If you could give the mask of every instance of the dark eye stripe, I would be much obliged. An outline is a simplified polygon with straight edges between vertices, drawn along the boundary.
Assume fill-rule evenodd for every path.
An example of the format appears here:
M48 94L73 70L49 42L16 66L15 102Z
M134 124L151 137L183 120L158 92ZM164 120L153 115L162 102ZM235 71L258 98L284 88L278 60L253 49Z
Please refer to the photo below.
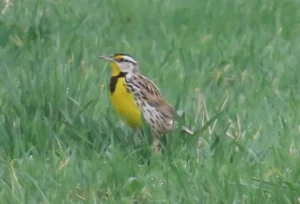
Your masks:
M121 62L128 62L134 64L136 63L129 60L122 58L121 58L116 61Z

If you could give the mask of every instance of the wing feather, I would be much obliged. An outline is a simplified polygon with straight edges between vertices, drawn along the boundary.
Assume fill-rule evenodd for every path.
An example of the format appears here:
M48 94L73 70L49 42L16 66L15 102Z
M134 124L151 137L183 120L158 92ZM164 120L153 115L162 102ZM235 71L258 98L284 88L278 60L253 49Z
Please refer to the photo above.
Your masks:
M139 94L144 97L145 102L146 102L153 107L154 107L166 117L170 119L174 119L178 117L178 116L176 112L164 99L158 87L150 80L140 74L136 74L132 76L132 81L133 79L135 83L137 83L139 87L142 87L143 92Z
M143 98L143 101L151 106L156 108L157 111L161 113L164 117L166 119L174 125L177 126L177 122L176 121L179 117L179 116L176 111L172 108L172 106L165 101L157 86L150 80L140 74L132 74L128 80L132 80L132 84L135 84L138 89L134 90L139 92L135 92L135 94ZM190 130L183 126L182 129L183 132L189 135L193 135L194 133Z

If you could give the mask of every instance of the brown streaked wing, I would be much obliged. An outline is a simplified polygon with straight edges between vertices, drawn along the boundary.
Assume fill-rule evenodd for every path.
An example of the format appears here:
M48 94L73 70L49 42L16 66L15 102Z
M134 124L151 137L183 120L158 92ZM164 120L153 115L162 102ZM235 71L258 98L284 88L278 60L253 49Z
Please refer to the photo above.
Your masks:
M134 83L143 88L143 94L145 97L145 101L150 105L156 108L156 110L157 110L163 114L163 116L168 118L173 119L177 118L178 116L176 112L163 98L157 86L151 81L145 77L140 74L135 74L133 77Z

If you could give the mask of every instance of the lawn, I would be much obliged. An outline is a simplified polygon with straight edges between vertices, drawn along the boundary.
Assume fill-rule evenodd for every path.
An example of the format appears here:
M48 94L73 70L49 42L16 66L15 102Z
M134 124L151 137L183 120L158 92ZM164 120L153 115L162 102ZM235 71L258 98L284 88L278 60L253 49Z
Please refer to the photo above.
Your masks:
M0 36L0 203L173 203L300 203L300 76L298 72L300 61L300 3L296 0L250 0L186 0L150 0L146 1L132 0L68 0L26 0L12 2L12 6L5 9L5 2L1 0ZM140 65L141 72L156 83L167 100L178 110L185 110L181 122L195 131L195 136L188 137L176 131L164 137L164 151L159 155L152 154L149 132L141 145L134 140L132 131L117 117L110 104L108 84L111 71L107 63L98 59L98 55L109 55L116 52L125 52L134 56Z

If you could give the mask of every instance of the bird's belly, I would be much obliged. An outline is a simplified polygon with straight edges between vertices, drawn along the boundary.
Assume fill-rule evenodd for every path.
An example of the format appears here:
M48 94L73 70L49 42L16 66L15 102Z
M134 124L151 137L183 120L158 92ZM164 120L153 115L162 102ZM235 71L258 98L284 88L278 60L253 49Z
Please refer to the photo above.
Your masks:
M128 92L125 86L124 85L124 79L119 79L116 85L116 89L115 90L111 95L111 101L113 106L115 110L128 124L130 126L133 128L142 127L141 112L138 106L136 105L133 93Z

